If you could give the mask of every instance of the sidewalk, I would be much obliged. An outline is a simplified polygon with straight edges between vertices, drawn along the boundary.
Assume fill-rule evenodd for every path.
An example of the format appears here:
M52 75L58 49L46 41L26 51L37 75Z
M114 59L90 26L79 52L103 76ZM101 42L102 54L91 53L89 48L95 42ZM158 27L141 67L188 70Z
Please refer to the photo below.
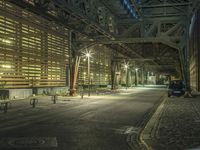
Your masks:
M146 126L141 135L141 140L144 142L148 149L163 150L179 150L184 149L188 150L193 149L200 149L200 97L198 96L199 97L191 98L176 97L166 98L162 103L152 117Z
M77 93L77 95L75 96L56 96L56 101L53 101L53 96L47 95L41 95L31 96L24 99L3 100L0 100L0 122L2 118L2 116L4 117L5 110L4 112L5 107L5 103L8 102L7 109L6 113L7 112L8 112L6 116L10 115L11 113L15 113L15 111L23 111L28 109L32 110L31 100L36 98L36 102L35 107L43 108L47 107L47 108L56 103L61 105L66 103L67 104L80 103L87 102L98 99L104 98L106 95L107 99L109 96L113 96L120 93L126 92L126 90L99 90L97 94L97 92L91 92L90 95L89 97L87 92L84 92L83 96L81 93Z
M38 96L34 96L34 98L38 99L34 107L30 104L31 102L30 101L33 97L22 99L11 100L6 112L4 110L4 104L0 104L0 127L1 131L5 131L25 126L29 124L33 124L37 122L44 121L53 118L59 114L61 114L69 110L73 107L76 106L76 107L82 105L82 104L87 105L87 103L94 102L105 98L105 94L99 95L97 95L93 93L92 94L89 98L88 95L84 95L83 100L80 95L74 96L76 97L66 96L58 96L58 98L55 104L52 100L52 96L45 96L40 95ZM108 94L106 94L106 99L112 98L114 93L112 92Z

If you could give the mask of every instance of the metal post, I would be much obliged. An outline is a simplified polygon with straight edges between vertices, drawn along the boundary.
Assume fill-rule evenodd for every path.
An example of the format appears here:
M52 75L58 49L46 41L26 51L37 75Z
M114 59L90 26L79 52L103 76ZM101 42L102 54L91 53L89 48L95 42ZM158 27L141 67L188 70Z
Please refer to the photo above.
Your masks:
M7 113L8 106L8 102L5 102L4 107L4 113Z
M56 104L57 99L57 95L53 95L52 98L53 104Z
M82 83L81 94L81 99L83 99L84 93L84 84L83 85ZM84 81L83 79L83 84L84 82Z
M84 93L82 90L81 95L81 99L83 99Z
M37 103L38 103L38 99L34 98L30 100L30 106L31 104L34 109Z
M128 84L127 86L128 82L127 84L128 80L128 70L126 66L126 90L127 88Z
M69 65L68 72L65 73L69 73L67 75L68 78L65 79L68 80L68 84L67 87L68 85L70 91L71 86L71 69L72 65L71 67L72 61L72 37L71 39L72 32L70 29L68 32L68 46L69 44L68 48L69 47L68 53L69 57L69 60L68 67Z
M137 86L137 70L135 70L135 86Z
M144 86L144 67L142 67L142 86Z
M90 96L90 56L88 56L88 96Z

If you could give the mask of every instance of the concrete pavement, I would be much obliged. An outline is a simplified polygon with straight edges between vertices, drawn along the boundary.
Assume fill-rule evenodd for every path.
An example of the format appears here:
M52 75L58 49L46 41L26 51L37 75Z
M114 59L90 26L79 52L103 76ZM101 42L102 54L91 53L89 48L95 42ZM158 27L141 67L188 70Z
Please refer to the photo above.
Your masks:
M165 89L137 88L124 90L119 93L114 95L84 97L82 100L80 96L75 98L63 97L59 97L59 101L55 104L53 104L49 97L39 97L39 103L33 109L28 100L21 100L12 102L12 107L6 114L2 112L0 114L0 150L13 150L17 149L24 150L81 150L85 149L88 150L119 150L142 149L144 148L138 142L138 136L145 122L148 118L148 115L160 101L160 99L165 92Z
M141 138L145 143L147 148L147 149L162 150L185 150L200 149L200 97L198 96L193 98L175 97L166 98L157 110L146 126L142 133Z

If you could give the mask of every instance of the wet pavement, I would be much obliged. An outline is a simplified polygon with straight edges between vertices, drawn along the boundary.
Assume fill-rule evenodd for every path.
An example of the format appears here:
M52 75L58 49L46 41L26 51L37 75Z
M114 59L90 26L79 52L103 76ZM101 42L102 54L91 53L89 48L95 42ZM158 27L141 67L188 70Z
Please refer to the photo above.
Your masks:
M150 121L143 132L142 137L146 144L148 149L163 150L185 150L200 149L200 97L198 96L193 98L175 97L166 98L165 100L151 119Z
M24 100L20 100L12 102L12 106L7 113L0 112L0 150L13 150L17 149L24 150L119 150L142 149L136 142L138 135L144 124L144 120L148 120L148 115L160 101L166 89L138 88L123 90L119 93L114 95L84 97L82 100L80 96L75 98L65 97L59 97L55 105L51 100L51 97L43 96L38 98L38 103L34 109L30 104L28 99Z

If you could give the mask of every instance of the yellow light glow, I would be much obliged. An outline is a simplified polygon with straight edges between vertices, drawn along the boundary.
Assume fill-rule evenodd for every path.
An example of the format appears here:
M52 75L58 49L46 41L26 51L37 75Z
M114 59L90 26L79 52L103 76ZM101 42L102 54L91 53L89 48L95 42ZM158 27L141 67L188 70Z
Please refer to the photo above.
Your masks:
M11 68L11 65L2 65L3 68Z
M87 59L88 59L93 56L91 55L93 54L91 49L89 50L86 48L85 52L82 52L83 56L82 54L82 57L86 57L82 60Z
M86 57L90 57L92 55L90 53L86 53Z
M2 42L9 44L12 42L9 40L3 39Z

